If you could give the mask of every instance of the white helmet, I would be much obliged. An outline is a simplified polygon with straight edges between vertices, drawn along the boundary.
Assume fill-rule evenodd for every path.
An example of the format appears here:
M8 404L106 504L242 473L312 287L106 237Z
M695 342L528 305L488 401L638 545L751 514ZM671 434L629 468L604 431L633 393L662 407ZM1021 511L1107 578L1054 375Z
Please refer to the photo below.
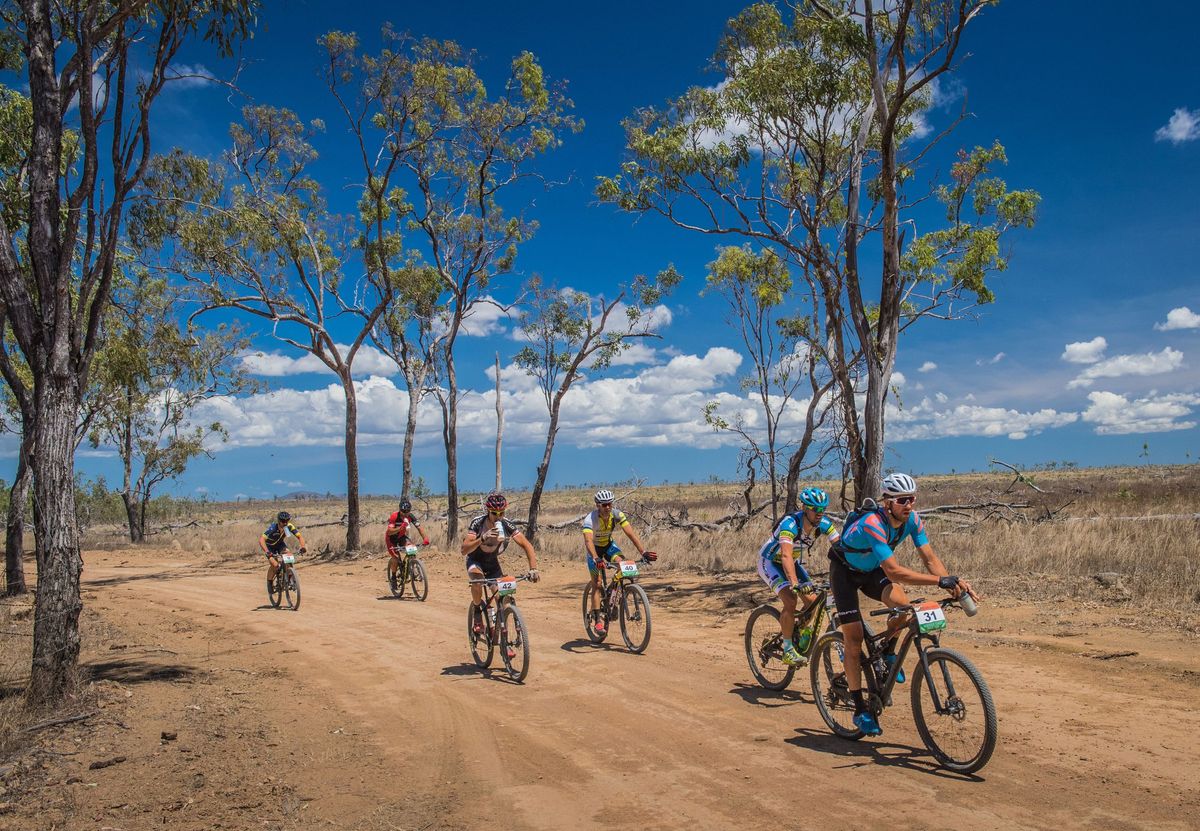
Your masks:
M607 489L602 489L595 492L594 499L596 503L612 503L615 499L613 492Z
M889 475L883 480L882 487L882 495L886 497L915 494L917 490L917 486L915 480L910 476L906 474L897 472Z

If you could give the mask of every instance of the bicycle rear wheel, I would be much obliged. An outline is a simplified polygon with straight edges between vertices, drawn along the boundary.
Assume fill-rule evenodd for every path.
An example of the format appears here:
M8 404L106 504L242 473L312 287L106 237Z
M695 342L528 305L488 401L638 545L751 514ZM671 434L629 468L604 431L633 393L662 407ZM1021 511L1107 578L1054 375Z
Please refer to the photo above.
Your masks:
M486 612L479 616L482 621L484 632L476 633L474 629L476 618L476 606L473 602L468 605L467 616L467 627L468 637L473 658L477 666L485 668L491 665L494 652L494 645L489 636L487 623Z
M991 758L997 744L997 716L990 690L977 668L964 656L950 649L934 648L926 652L932 684L918 665L912 685L912 709L918 733L928 749L943 767L961 773L972 773L984 767ZM941 703L940 713L934 702L935 697Z
M589 583L584 585L582 601L582 612L584 627L590 641L594 643L601 643L606 639L608 632L607 624L603 631L595 630L595 624L598 619L603 619L605 602L602 593L601 600L601 608L594 612L590 610L591 584Z
M512 680L519 683L523 681L528 673L530 648L526 629L521 614L514 603L507 603L503 612L500 633L500 647L502 660L507 673Z
M428 593L428 585L426 573L420 560L415 559L409 563L409 577L412 587L414 597L420 601L424 601Z
M289 607L294 611L299 609L301 596L300 582L294 568L287 565L284 583L284 589Z
M782 663L783 651L778 609L768 604L763 604L751 611L745 628L744 643L746 657L752 673L761 686L771 690L780 691L786 688L794 677L795 667Z
M283 598L283 584L281 578L282 566L276 571L276 575L273 579L269 580L267 585L269 601L272 607L279 608Z
M388 581L390 589L394 597L402 598L405 591L406 583L404 571L405 565L401 560L397 565L396 573L389 573Z
M817 641L812 651L810 665L810 678L813 695L820 715L830 729L837 735L847 739L857 740L865 736L853 722L854 704L850 695L843 662L844 650L844 637L841 631L825 633ZM861 668L865 684L864 689L875 689L873 670L865 655L861 658Z
M621 634L628 649L637 654L644 652L650 641L652 628L649 600L643 588L638 584L626 581L622 593L619 611Z

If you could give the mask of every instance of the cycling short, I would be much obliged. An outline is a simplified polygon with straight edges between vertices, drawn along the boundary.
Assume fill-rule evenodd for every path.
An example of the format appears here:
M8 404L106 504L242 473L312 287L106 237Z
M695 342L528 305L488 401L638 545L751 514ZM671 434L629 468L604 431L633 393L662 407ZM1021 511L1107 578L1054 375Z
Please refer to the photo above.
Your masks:
M620 554L620 548L614 543L611 542L606 546L595 545L596 553L606 561L611 563L616 556ZM595 574L599 571L596 561L592 556L590 552L587 552L586 557L588 569L590 574Z
M860 590L869 597L875 600L881 600L884 592L891 582L882 569L878 568L868 572L859 571L851 568L836 556L830 556L830 583L837 609L836 621L840 624L861 622L862 618L860 610L858 593Z
M286 543L281 541L280 543L273 545L268 544L265 556L269 558L277 558L286 551L288 550Z
M390 557L398 558L405 555L406 551L406 547L409 543L407 537L391 538L387 543L388 553Z
M505 576L498 559L496 555L477 557L469 554L465 559L466 568L469 574L473 569L482 572L483 577L490 579L498 579ZM474 578L477 575L470 575Z
M760 577L777 596L781 590L790 584L780 564L768 558L760 557L758 561L758 573ZM800 584L811 582L811 579L803 565L799 560L795 564L797 579Z

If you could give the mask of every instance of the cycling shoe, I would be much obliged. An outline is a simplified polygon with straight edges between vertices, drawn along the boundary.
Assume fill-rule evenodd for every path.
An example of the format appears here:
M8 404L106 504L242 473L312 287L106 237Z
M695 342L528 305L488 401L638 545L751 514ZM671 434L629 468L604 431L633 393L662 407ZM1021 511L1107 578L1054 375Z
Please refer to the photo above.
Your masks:
M882 734L882 731L874 716L868 712L861 712L854 715L853 720L854 724L864 735L871 736L877 736Z

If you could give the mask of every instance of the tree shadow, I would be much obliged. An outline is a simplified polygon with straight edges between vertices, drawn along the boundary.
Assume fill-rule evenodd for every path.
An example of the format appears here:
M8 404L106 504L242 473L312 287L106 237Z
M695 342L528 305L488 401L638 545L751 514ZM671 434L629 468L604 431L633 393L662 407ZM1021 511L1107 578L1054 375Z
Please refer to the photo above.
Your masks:
M747 703L768 708L775 708L787 706L794 704L808 704L813 703L812 696L792 689L786 689L777 691L768 689L756 684L736 683L729 693L740 696Z
M871 740L848 740L826 731L800 727L796 729L797 736L786 739L786 743L846 759L847 763L839 767L864 767L870 764L902 768L927 775L957 781L983 783L986 779L974 774L962 774L944 769L937 764L927 750L890 742L879 738Z
M178 664L161 664L134 659L88 663L82 665L83 669L90 674L92 681L107 680L127 684L132 684L163 681L170 682L193 677L196 673L192 667Z
M192 573L191 568L182 572L166 571L158 571L146 573L123 575L94 579L82 579L80 589L85 590L118 586L145 580L165 581L180 580L195 576L202 576Z

